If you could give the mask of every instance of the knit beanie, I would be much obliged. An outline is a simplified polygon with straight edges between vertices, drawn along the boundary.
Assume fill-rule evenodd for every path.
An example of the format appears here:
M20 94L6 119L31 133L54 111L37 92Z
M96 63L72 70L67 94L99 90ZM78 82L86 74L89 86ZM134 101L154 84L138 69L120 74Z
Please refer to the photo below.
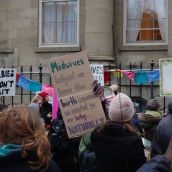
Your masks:
M48 96L48 93L44 92L40 92L39 94L38 92L38 95L45 99L46 96Z
M122 93L120 93L116 95L112 100L110 104L109 111L109 117L112 121L121 122L125 122L130 121L134 114L134 108L133 103L130 98L126 95Z

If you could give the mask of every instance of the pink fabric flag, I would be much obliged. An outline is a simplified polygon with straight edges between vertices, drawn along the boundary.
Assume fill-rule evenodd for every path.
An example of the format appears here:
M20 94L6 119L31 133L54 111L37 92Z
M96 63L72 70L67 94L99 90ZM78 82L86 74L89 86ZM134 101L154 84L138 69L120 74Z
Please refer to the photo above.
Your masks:
M133 81L134 81L134 77L135 73L130 71L120 70L118 71L121 71L123 75L127 77Z
M42 91L46 92L47 93L51 96L52 96L53 100L52 111L52 119L56 119L57 118L58 108L59 107L58 100L55 89L55 87L47 84L42 84Z

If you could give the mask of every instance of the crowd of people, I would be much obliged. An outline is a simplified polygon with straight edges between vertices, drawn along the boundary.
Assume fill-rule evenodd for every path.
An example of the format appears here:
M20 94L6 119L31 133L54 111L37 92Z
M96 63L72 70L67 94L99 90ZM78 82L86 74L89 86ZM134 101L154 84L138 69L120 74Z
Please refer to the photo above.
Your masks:
M104 125L97 128L81 137L70 139L68 138L63 119L59 108L57 119L52 120L52 106L49 102L49 96L46 92L42 92L35 96L29 105L5 106L0 113L0 171L3 172L53 172L168 172L172 171L171 165L172 157L172 101L168 105L168 112L164 116L160 111L160 103L155 99L148 101L145 111L139 114L136 113L136 108L140 105L133 103L130 97L123 93L118 92L119 87L116 85L111 86L113 95L105 99L103 88L95 81L93 84L93 90L96 95L100 97L107 121ZM147 150L143 140L149 141L150 145L149 154L144 154Z

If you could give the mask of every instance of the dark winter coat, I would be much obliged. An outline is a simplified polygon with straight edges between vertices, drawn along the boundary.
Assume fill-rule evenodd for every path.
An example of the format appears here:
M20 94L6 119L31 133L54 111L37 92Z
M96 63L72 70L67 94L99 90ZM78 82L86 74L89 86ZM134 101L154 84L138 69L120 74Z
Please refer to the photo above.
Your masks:
M145 133L145 138L151 141L152 141L155 130L157 126L162 118L162 117L161 113L160 113L156 111L148 110L146 112L141 114L138 116L141 124L141 127L144 129Z
M169 144L170 140L172 136L172 114L168 114L165 118L162 119L156 129L153 140L152 144L152 148L151 155L153 158L155 155L164 154Z
M44 120L46 128L50 127L51 123L51 118L47 117L48 114L52 112L52 105L49 103L45 101L40 108L40 112L41 116Z
M122 125L113 123L111 123L107 125L102 129L99 128L93 131L91 135L91 142L95 151L97 167L99 172L135 172L146 160L144 153L144 147L141 140L138 136L133 135L128 129L124 129Z
M170 161L168 161L165 157L161 155L158 155L156 156L148 162L141 167L137 172L170 172Z
M0 159L0 172L33 172L29 167L26 161L20 156L20 152L16 153L14 153L2 158L1 156ZM50 161L48 169L44 172L60 172L60 170L57 166L53 161ZM36 172L38 171L33 171Z

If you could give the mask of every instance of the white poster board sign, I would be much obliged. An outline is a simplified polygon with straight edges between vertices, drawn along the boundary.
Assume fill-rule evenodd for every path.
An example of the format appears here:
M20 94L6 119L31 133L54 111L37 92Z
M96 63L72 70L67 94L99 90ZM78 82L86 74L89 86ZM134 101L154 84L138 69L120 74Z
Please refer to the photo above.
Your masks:
M2 68L0 70L0 96L13 96L15 95L16 81L16 69Z
M159 63L160 67L160 96L172 96L172 75L171 77L172 73L172 59L160 59L160 65Z
M98 80L98 81L102 87L103 85L104 87L104 69L103 65L97 64L92 64L90 65L91 67L91 71L93 75L94 80Z

